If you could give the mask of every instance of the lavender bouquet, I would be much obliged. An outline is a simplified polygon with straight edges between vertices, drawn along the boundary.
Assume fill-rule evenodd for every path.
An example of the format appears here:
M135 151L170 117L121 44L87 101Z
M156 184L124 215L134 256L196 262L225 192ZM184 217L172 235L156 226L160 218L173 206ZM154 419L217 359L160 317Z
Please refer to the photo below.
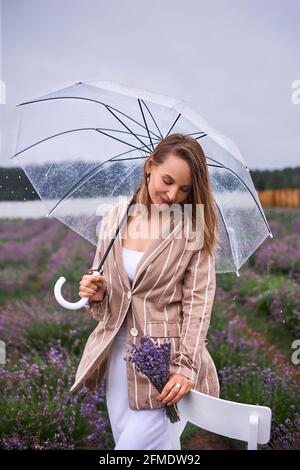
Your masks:
M131 344L130 355L128 359L128 362L133 362L137 370L148 378L153 386L161 393L169 378L169 369L171 345L170 340L168 340L159 345L156 337L153 342L151 337L146 335L141 338L140 344L141 344L139 349L133 344ZM166 414L172 423L180 420L180 415L176 404L169 406L165 404Z

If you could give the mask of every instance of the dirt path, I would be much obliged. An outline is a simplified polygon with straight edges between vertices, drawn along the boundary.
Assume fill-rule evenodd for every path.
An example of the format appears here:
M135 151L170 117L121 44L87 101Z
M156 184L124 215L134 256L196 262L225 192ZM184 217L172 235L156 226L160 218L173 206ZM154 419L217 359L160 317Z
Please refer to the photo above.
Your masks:
M183 447L183 449L192 450L237 450L230 442L228 439L222 438L222 436L215 434L199 428L188 440Z

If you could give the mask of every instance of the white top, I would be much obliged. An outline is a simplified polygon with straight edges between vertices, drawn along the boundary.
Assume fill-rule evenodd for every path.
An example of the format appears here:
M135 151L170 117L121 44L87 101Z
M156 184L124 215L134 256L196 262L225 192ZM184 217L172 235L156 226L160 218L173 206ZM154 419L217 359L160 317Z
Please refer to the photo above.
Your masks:
M132 250L124 247L122 247L122 251L123 263L129 279L131 283L133 282L135 275L137 266L144 252ZM127 321L126 316L120 328L120 334L125 334L126 330L126 323Z
M136 271L137 266L144 252L132 250L124 247L122 247L123 263L128 275L128 277L131 282L132 283L134 279Z

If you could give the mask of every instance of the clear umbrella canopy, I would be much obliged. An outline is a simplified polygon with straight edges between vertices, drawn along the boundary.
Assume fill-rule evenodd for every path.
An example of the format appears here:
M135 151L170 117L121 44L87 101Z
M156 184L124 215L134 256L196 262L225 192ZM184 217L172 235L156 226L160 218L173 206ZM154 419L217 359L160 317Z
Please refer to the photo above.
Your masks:
M208 125L203 118L182 101L112 82L100 81L89 83L80 82L49 94L20 104L19 128L16 151L12 158L17 159L47 209L47 216L56 218L97 246L102 216L108 207L122 197L127 198L132 196L140 182L144 163L161 139L172 133L183 133L197 139L205 154L214 196L218 211L219 245L216 254L216 272L237 272L268 235L272 235L247 166L234 142Z

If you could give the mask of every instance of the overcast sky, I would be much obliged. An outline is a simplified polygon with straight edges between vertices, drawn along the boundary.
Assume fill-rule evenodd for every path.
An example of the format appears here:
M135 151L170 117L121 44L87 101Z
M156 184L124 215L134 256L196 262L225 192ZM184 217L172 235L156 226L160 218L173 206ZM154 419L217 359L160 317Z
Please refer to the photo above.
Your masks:
M79 0L2 0L2 23L1 78L6 84L6 104L0 104L2 138L1 165L10 165L9 156L14 153L16 130L16 104L27 99L39 96L79 81L111 80L184 100L197 111L215 128L235 141L250 169L269 169L300 165L300 105L292 102L292 81L300 80L299 45L299 27L300 1L293 0Z

